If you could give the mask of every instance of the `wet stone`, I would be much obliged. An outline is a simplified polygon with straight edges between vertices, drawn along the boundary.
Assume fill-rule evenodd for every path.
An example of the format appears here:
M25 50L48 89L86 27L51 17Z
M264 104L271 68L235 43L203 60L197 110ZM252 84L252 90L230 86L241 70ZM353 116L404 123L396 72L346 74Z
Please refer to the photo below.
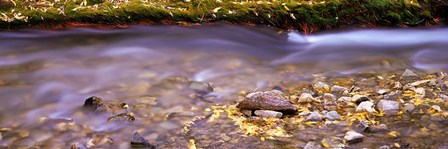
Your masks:
M425 96L425 89L421 87L417 88L413 91L419 96L417 97L424 98Z
M380 95L384 95L388 93L385 89L380 89L376 92Z
M324 108L328 110L336 110L337 107L336 98L335 96L329 93L325 93L323 96L324 102Z
M106 120L109 121L126 121L131 122L135 121L135 116L134 118L133 114L127 113L123 113L113 116L110 117Z
M364 135L361 134L354 131L349 131L345 134L344 139L347 141L345 142L351 143L355 143L362 142L363 140Z
M348 89L344 87L336 85L334 85L333 87L332 85L331 92L332 94L341 95L342 94L346 91L348 91Z
M438 112L441 112L442 111L440 107L441 106L436 105L432 105L431 108L432 109L433 109Z
M448 101L448 96L443 94L438 95L441 97L439 98L445 99L443 100Z
M340 120L340 118L339 114L335 111L332 111L325 113L325 117L329 120Z
M317 101L316 102L318 101L313 97L312 96L310 93L302 93L297 102L300 103L309 103Z
M322 146L318 143L311 141L307 142L307 143L303 149L322 149Z
M131 144L131 148L136 149L155 149L156 147L156 146L151 144L137 132L135 132L132 137L132 139L130 143Z
M241 110L241 114L242 113L246 116L251 116L252 114L252 110Z
M315 112L311 112L308 116L305 121L321 121L322 119L321 115L319 113Z
M244 110L269 110L278 111L286 113L292 113L297 111L297 109L289 100L284 97L283 96L282 92L277 90L273 90L269 91L261 92L256 92L248 94L243 101L240 102L237 106L237 108Z
M414 104L409 103L405 103L403 108L405 112L406 111L411 113L415 108Z
M408 83L411 82L415 81L419 79L419 76L415 73L412 71L408 69L407 68L401 76L400 80Z
M222 140L227 142L232 140L232 138L225 134L221 134L220 137Z
M150 96L146 96L144 97L140 97L136 99L136 102L139 104L152 105L156 105L157 103L157 97Z
M280 118L284 115L280 112L273 111L269 110L255 110L254 113L255 115L265 117Z
M211 83L207 82L191 81L190 80L188 87L194 91L196 91L194 92L200 95L205 95L209 93L214 91L213 85Z
M371 127L367 124L368 123L362 120L359 120L357 125L356 126L362 130L364 131L368 130L369 127Z
M102 99L95 96L93 96L85 100L83 107L84 110L90 112L107 112L111 109L106 105L105 105Z
M399 82L395 82L393 88L396 89L401 89L402 87L401 83Z
M351 97L343 96L339 98L336 100L339 102L350 102L352 98Z
M330 92L330 86L327 84L322 82L318 82L312 85L312 86L315 91L319 93L326 93Z
M398 112L399 108L399 103L395 101L389 100L380 100L378 104L377 105L378 109L386 112Z
M358 105L362 102L366 101L370 101L370 100L367 96L361 95L354 95L351 100L351 101L356 103Z
M373 133L385 133L389 131L387 125L383 124L379 124L381 125L374 125L369 127L366 131L366 132Z
M307 116L312 112L302 112L297 115L301 116Z
M365 102L361 102L356 108L356 112L359 112L366 111L370 113L373 113L374 109L373 111L373 106L374 104L370 101L363 101Z

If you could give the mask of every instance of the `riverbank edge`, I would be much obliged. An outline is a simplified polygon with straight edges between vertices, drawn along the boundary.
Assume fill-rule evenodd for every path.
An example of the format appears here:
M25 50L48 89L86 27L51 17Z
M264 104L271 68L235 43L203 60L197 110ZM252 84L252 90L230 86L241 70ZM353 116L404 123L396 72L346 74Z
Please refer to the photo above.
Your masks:
M397 28L443 26L447 24L444 14L437 14L441 11L431 1L418 3L413 1L401 0L396 1L380 0L342 0L320 1L286 2L252 1L248 2L192 1L180 1L165 5L157 3L146 4L140 1L118 2L101 1L92 5L81 3L54 4L50 7L45 7L45 13L40 9L27 10L16 7L2 8L2 21L0 21L0 30L14 30L26 28L49 29L61 29L73 27L116 28L125 28L129 25L172 25L189 26L221 22L249 26L266 25L282 29L294 29L307 34L320 31L344 28ZM6 15L8 11L12 12Z

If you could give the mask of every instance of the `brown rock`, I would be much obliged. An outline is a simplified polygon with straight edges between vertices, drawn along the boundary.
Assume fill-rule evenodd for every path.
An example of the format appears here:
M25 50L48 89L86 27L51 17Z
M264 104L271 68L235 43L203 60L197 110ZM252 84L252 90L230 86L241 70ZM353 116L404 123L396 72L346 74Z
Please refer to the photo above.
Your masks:
M105 105L102 99L98 97L94 96L91 97L85 100L85 102L83 106L83 109L88 112L107 112L111 109L106 105Z
M284 112L288 113L291 112L295 112L298 110L297 109L289 100L284 97L282 92L277 90L270 90L272 91L258 92L254 92L247 95L244 100L240 102L237 106L237 108L239 108L243 110L270 110Z

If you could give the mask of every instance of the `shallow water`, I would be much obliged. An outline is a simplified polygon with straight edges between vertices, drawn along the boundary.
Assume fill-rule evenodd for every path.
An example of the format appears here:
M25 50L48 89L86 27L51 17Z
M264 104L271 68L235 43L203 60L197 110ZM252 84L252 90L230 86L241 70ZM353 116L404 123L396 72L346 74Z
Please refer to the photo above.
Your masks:
M79 144L88 147L90 140L105 147L128 148L133 131L138 131L151 142L163 148L186 148L190 138L201 138L221 132L232 137L241 136L238 132L238 127L232 124L224 125L233 121L219 120L205 124L199 123L191 128L197 131L190 134L181 133L184 123L196 116L206 116L203 111L215 105L233 105L241 91L266 90L277 86L282 87L293 86L302 81L311 81L318 77L347 76L361 72L400 73L407 68L417 70L422 73L428 73L448 70L448 29L408 30L364 30L344 32L329 32L304 36L294 31L279 31L268 28L256 28L222 25L192 27L162 26L145 27L138 26L117 30L101 30L85 28L78 28L61 31L46 31L28 30L0 33L0 127L13 129L3 132L0 141L0 146L24 147L31 146L66 148L73 144ZM112 104L128 103L130 105L140 105L138 98L149 97L156 97L158 102L129 108L136 116L136 121L129 123L106 122L108 115L91 116L82 113L78 110L89 96L97 96ZM195 142L199 144L210 144L202 147L213 147L228 148L241 146L247 148L265 148L258 145L268 144L266 148L279 147L302 146L306 141L292 144L288 141L264 142L257 137L250 136L238 142L229 142L234 146L225 146L225 142ZM215 88L211 99L198 99L193 97L194 92L187 85L188 80L212 82ZM314 128L294 135L297 140L313 140ZM377 147L378 140L374 139L365 141L368 147ZM166 114L177 112L177 116L166 120ZM338 131L326 135L336 135ZM123 111L115 110L117 114Z

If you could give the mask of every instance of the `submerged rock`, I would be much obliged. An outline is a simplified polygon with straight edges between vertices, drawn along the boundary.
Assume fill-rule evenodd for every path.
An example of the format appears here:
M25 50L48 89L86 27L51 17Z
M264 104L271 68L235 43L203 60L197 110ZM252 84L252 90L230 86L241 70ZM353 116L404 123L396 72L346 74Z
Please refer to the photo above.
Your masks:
M265 117L281 118L284 115L280 112L268 110L255 110L254 113L255 115Z
M362 142L363 140L364 135L361 134L354 131L349 131L345 134L344 139L349 143L355 143Z
M311 141L307 142L307 143L303 149L322 149L322 146L318 143Z
M366 128L366 132L373 133L384 133L389 131L387 125L383 124L378 125L370 126L367 130Z
M109 117L107 121L126 121L131 122L135 121L135 116L134 118L133 114L127 113L123 113L113 116Z
M237 108L244 110L270 110L284 112L290 113L291 112L295 112L298 110L297 109L289 100L284 97L282 92L277 90L270 90L272 91L258 92L254 92L247 95L244 100L239 103L238 102Z
M321 115L319 113L315 112L311 112L308 116L305 121L321 121L322 119Z
M197 93L197 94L201 95L205 95L209 93L214 91L213 85L211 83L207 82L191 81L190 80L188 87Z
M156 147L156 146L151 144L137 132L135 132L132 137L132 139L130 143L131 144L131 148L135 149L139 148L137 149L155 149Z
M335 111L332 111L325 113L325 117L329 120L340 120L340 118L339 114Z
M419 79L419 76L410 70L408 69L407 68L401 76L400 80L405 82L408 83L415 81Z
M84 110L88 112L107 112L111 109L106 105L105 105L102 99L98 97L94 96L91 97L85 100L83 107Z
M366 131L370 126L367 124L368 123L363 120L359 120L357 125L356 126L364 131Z

